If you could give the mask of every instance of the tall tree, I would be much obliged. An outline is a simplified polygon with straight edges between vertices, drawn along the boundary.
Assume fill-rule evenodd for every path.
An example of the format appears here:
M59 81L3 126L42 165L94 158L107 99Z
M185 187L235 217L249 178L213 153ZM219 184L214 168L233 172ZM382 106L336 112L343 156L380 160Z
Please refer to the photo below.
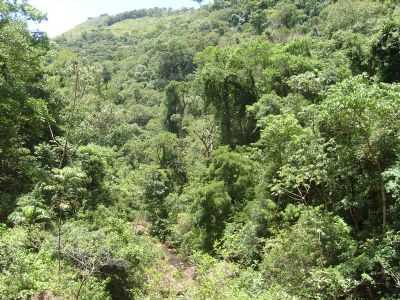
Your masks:
M222 144L228 145L232 147L248 144L255 141L258 137L258 133L255 120L247 111L247 107L253 104L258 100L259 96L255 81L257 75L261 68L265 65L269 52L269 44L255 42L248 45L223 49L219 48L209 48L202 52L198 57L198 62L200 65L200 70L198 78L206 104L214 110L215 119L220 127Z
M3 219L13 205L16 195L27 190L35 174L35 168L31 155L35 145L41 141L49 139L48 125L53 119L52 112L53 108L48 99L49 95L43 84L43 73L42 64L44 56L48 49L48 43L45 35L38 33L33 33L28 30L26 20L40 21L45 17L24 1L0 1L0 129L0 220Z
M388 221L388 208L389 204L384 186L383 173L386 169L394 164L396 160L396 152L400 146L398 138L400 131L400 124L398 116L398 110L400 95L400 87L396 85L379 84L373 83L363 76L359 76L345 81L331 89L326 100L322 104L319 109L319 125L322 135L327 138L331 138L335 141L336 165L336 175L332 175L332 179L336 181L333 186L336 195L348 199L342 203L349 202L350 207L355 207L359 215L363 216L364 222L377 225L372 211L380 207L381 224L385 231Z

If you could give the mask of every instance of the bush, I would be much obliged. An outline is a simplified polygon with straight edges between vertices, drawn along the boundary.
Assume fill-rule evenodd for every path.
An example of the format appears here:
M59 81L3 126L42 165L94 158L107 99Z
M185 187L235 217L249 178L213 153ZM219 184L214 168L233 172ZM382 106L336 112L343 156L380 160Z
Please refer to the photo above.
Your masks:
M302 212L297 223L283 230L274 238L267 240L264 252L264 258L260 267L265 277L265 281L269 287L274 283L286 288L283 289L291 294L306 298L313 294L319 290L307 289L307 281L310 276L315 279L316 275L324 276L324 280L334 280L329 283L330 288L335 287L335 291L330 293L340 294L343 290L343 286L334 281L343 279L343 275L337 270L333 272L326 268L339 264L352 256L355 249L355 244L350 235L350 229L341 218L317 209L309 209Z

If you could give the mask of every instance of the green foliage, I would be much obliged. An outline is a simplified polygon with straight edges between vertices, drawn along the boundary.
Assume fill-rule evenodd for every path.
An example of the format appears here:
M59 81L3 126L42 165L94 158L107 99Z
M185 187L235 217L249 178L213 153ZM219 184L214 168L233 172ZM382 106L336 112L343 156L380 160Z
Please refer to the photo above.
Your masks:
M24 21L29 20L38 21L43 18L40 14L24 1L1 1L0 6L1 23L0 28L1 33L0 58L0 96L1 100L0 111L0 158L1 162L0 173L0 196L1 202L10 202L11 208L16 197L21 193L28 192L37 176L34 163L31 158L33 147L40 142L48 139L47 126L54 121L55 107L49 99L47 88L40 80L43 76L42 64L44 55L48 49L48 42L46 36L30 34ZM9 212L9 207L0 210L0 220L4 220Z
M198 56L197 60L200 65L200 69L198 79L201 85L206 104L214 106L216 119L221 129L221 143L232 147L249 143L254 142L257 137L257 132L254 119L247 114L247 106L254 104L258 99L258 92L255 83L255 79L262 67L266 64L270 50L269 45L258 42L253 42L245 46L222 49L218 48L208 48Z
M101 280L106 280L105 289L111 295L112 299L131 299L133 290L140 291L144 283L143 273L152 263L157 257L158 253L152 250L151 242L145 237L134 236L130 225L123 221L111 216L106 215L100 228L96 226L96 223L90 225L93 228L87 228L86 224L82 222L73 222L65 224L62 229L64 233L63 235L64 245L61 252L63 259L78 269L79 274L82 278L94 276Z
M175 80L179 81L185 79L186 76L194 71L193 59L194 53L180 40L172 40L167 43L158 45L162 50L159 57L158 73L160 79L168 81Z
M247 158L245 153L232 152L226 147L222 147L217 150L214 155L207 170L203 174L199 174L201 178L186 187L183 192L178 198L172 197L168 200L171 219L178 223L173 230L174 234L181 235L185 238L178 238L180 242L187 246L187 243L193 247L212 252L215 243L222 237L225 226L235 213L243 209L247 202L251 200L254 196L254 177L252 173L252 169L253 163ZM177 206L174 209L170 204ZM187 230L192 230L191 234Z
M104 160L107 158L102 152L103 149L97 146L90 145L83 147L79 148L79 152L81 167L85 173L88 178L87 187L89 194L86 201L85 206L87 208L95 208L99 204L110 204L110 196L105 184L105 180L107 175L106 164L108 163Z
M254 197L254 163L247 157L245 153L231 152L227 147L221 147L216 151L209 167L209 173L208 175L210 179L223 182L226 190L232 200L232 204L235 209L241 210L246 202L250 200Z
M200 228L199 237L201 241L201 248L207 251L212 251L214 244L221 236L225 226L225 222L229 217L231 213L231 204L232 200L224 187L224 183L220 181L213 181L196 191L196 201L194 204L194 209L192 213L194 213L194 225Z
M297 8L295 4L289 2L281 1L276 4L275 7L267 11L267 18L269 22L271 27L276 28L282 26L289 28L293 28L297 24L301 23L305 18L305 16L302 11Z
M223 243L219 251L224 258L232 261L237 262L242 265L249 266L257 264L259 259L260 249L263 243L262 239L258 237L258 227L256 222L249 222L245 224L235 221L237 222L228 223L225 228L223 238L221 239Z
M188 100L189 86L185 83L180 83L173 81L166 87L166 99L165 103L166 107L166 116L164 122L167 130L180 136L182 136L183 130L183 121L188 104Z
M144 170L143 181L141 186L142 190L143 200L145 208L148 211L150 220L152 221L154 225L153 232L161 237L165 235L164 231L166 230L165 222L168 215L167 207L165 201L167 197L171 190L171 183L166 170L155 167L150 167Z
M372 47L372 53L377 69L378 73L384 82L395 82L399 81L400 77L398 71L400 63L400 58L398 54L399 44L400 46L399 34L400 26L398 22L390 21L385 23L381 30L377 39Z
M36 238L33 251L30 247L32 243L25 230L19 227L5 231L2 231L0 235L0 267L1 271L0 280L0 294L3 299L20 299L36 297L40 294L59 295L67 298L75 296L80 284L78 279L71 268L66 267L63 273L59 274L56 281L54 277L58 275L54 272L57 268L56 263L53 259L51 251L45 246L46 242L44 241L50 238L47 233L40 231L35 232ZM104 283L93 278L89 278L87 283L81 292L81 299L108 299L107 295L104 291Z
M394 1L304 0L218 0L193 10L148 9L92 18L48 44L44 34L28 32L27 21L39 21L44 17L24 1L0 1L0 223L0 284L0 299L64 298L70 299L397 299L399 292L399 201L400 193L399 148L400 126L398 115L400 90L398 84L398 6Z
M375 215L381 218L383 227L386 227L387 210L386 206L390 205L387 199L383 184L382 172L394 163L398 146L396 137L399 129L395 110L398 105L398 85L389 86L382 84L371 84L363 75L351 79L337 86L330 91L327 98L320 107L320 129L323 135L332 137L336 145L335 169L340 171L341 175L333 175L332 178L337 178L335 185L339 182L345 182L345 190L351 186L355 192L351 198L347 195L343 195L346 199L345 205L363 209L380 206L381 210ZM344 170L348 170L347 176L358 179L355 183L345 179ZM374 198L370 196L375 193L380 196ZM372 220L368 220L373 224L377 224ZM367 184L368 189L364 190Z
M9 217L9 219L13 224L18 225L33 225L37 223L44 223L49 221L50 217L44 202L38 190L34 190L31 194L26 195L19 198L17 202L17 207L14 211Z
M323 269L344 261L351 256L355 248L355 244L350 235L350 228L340 218L314 209L314 210L304 210L296 224L289 228L284 230L274 238L266 242L264 259L261 265L262 271L266 279L267 285L278 284L283 287L289 293L301 298L316 294L312 289L307 291L308 281L316 280L315 276L333 281L328 283L329 288L336 288L328 294L328 289L324 290L326 296L330 299L345 292L350 287L339 270ZM337 276L342 282L338 285L335 281ZM313 274L310 279L310 274ZM326 272L327 276L323 273Z
M62 257L62 272L56 273L57 267L54 258L57 252L54 238L49 233L39 230L27 232L22 228L18 228L2 231L0 235L0 267L2 275L0 277L1 297L13 299L36 296L47 293L67 298L74 297L81 299L113 299L117 298L131 299L134 294L140 294L143 288L144 282L143 272L161 255L156 251L148 251L154 247L150 239L133 235L131 226L123 220L117 218L103 209L81 217L81 220L67 223L62 227L63 236ZM56 275L58 280L53 280Z

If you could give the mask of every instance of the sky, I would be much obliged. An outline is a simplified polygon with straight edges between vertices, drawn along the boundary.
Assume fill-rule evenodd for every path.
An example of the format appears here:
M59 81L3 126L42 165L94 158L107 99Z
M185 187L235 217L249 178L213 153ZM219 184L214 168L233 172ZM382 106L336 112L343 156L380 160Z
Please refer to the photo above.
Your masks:
M109 0L28 0L29 3L47 14L48 21L44 21L39 25L30 25L32 29L39 29L47 32L50 37L54 37L64 32L85 21L90 17L96 17L102 14L106 13L111 15L140 8L165 7L172 8L195 7L197 4L191 0Z

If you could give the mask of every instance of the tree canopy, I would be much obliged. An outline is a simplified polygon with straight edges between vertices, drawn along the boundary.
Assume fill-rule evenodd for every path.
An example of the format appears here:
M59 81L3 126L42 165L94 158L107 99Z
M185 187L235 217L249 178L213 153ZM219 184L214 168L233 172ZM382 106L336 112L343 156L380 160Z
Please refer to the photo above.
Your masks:
M175 10L160 8L134 10L113 16L107 14L88 20L51 41L44 32L30 32L28 23L44 20L45 16L25 1L0 0L0 299L327 299L400 299L400 160L399 5L397 1L323 0L217 0L210 2L196 1L199 8Z

